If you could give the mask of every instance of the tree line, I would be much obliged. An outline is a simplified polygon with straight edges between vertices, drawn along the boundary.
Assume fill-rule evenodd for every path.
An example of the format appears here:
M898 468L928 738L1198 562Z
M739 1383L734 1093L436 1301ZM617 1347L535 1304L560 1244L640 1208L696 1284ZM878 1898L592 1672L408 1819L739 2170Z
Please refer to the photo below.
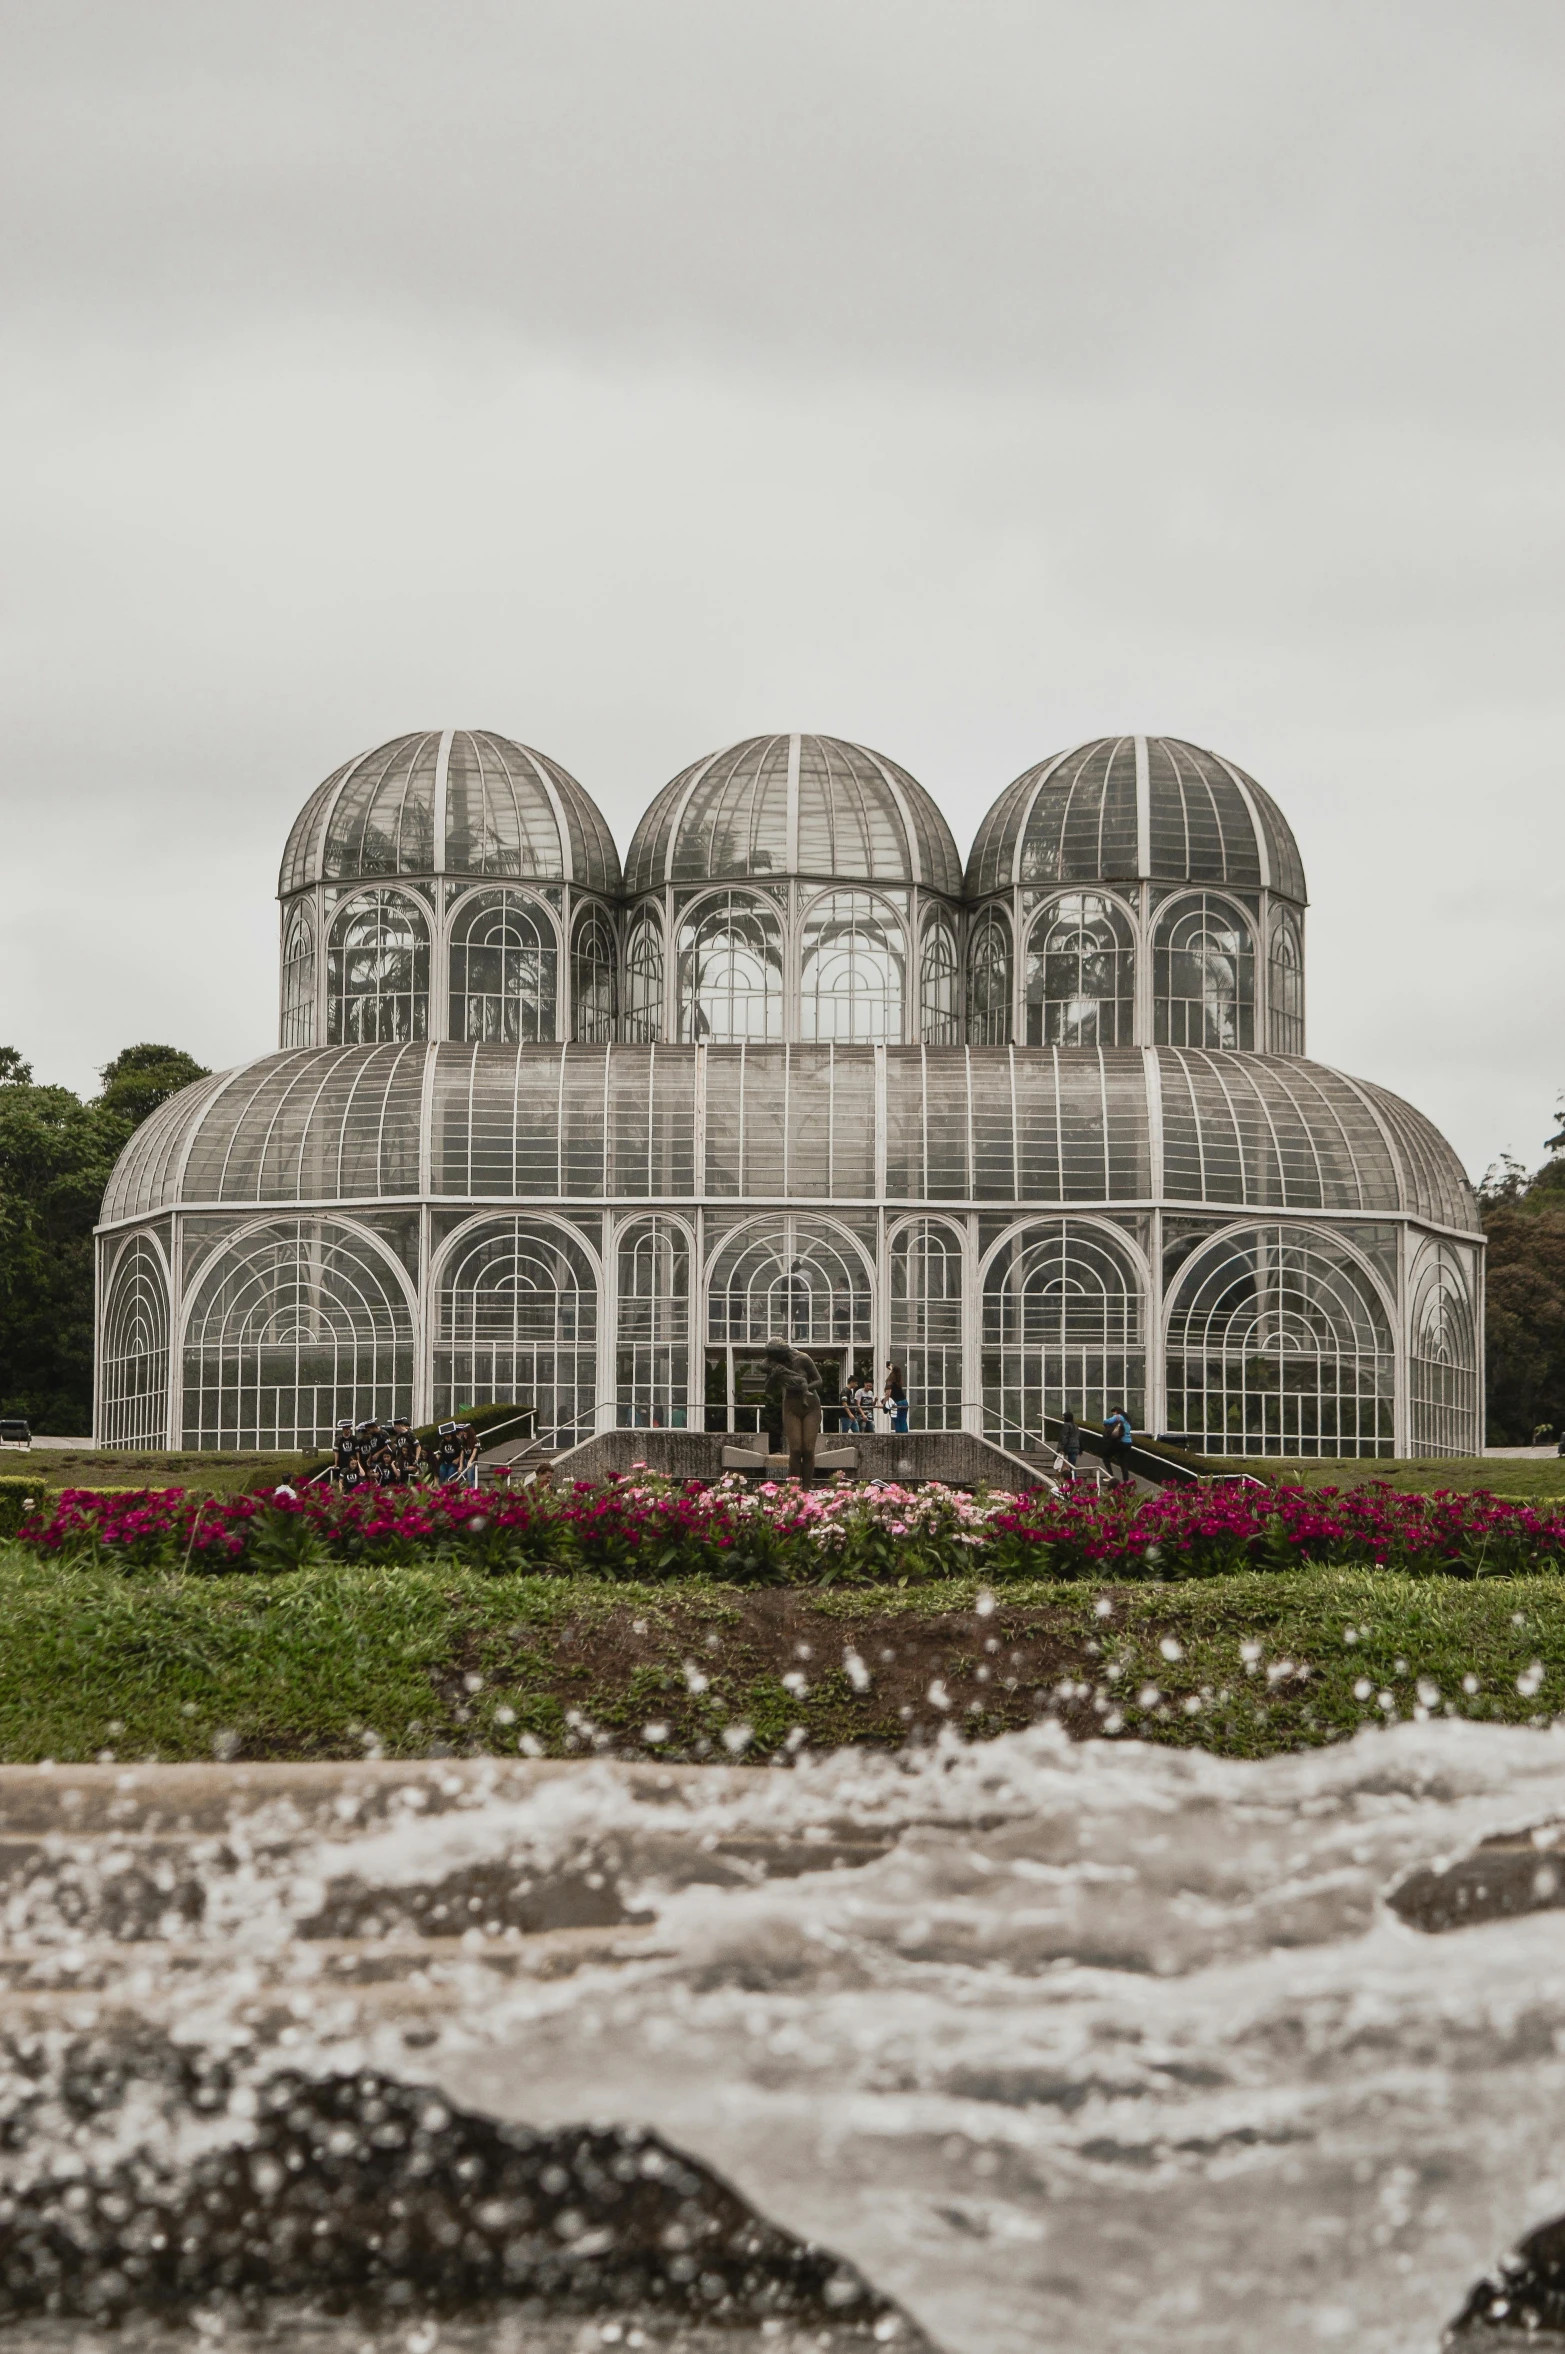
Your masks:
M0 1414L25 1416L37 1431L77 1437L91 1431L93 1339L93 1229L113 1164L136 1128L166 1098L207 1072L193 1057L167 1045L144 1043L123 1049L100 1072L101 1092L85 1101L66 1087L36 1084L32 1068L14 1047L0 1047Z

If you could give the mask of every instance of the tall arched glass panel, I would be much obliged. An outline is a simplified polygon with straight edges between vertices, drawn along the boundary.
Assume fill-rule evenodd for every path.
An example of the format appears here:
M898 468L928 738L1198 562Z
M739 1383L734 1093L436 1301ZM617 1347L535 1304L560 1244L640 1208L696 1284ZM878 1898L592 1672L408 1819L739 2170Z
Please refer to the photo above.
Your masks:
M1411 1284L1411 1340L1409 1394L1412 1452L1415 1456L1462 1455L1479 1452L1483 1440L1478 1424L1478 1375L1475 1316L1461 1256L1449 1244L1428 1243L1415 1267Z
M337 914L332 924L328 962L328 1043L353 1045L420 1040L428 1035L429 923L422 905L406 893L382 889L355 900Z
M674 1220L651 1216L621 1230L617 1248L618 1309L616 1371L618 1420L633 1427L682 1428L689 1422L690 1248L685 1230Z
M764 1423L758 1400L764 1381L762 1358L766 1342L779 1337L810 1353L823 1378L823 1403L831 1406L850 1381L874 1376L872 1296L868 1266L848 1235L828 1222L785 1215L764 1224L746 1226L718 1246L708 1282L708 1325L705 1358L706 1428L756 1431Z
M1134 1002L1134 946L1130 920L1114 902L1095 894L1067 894L1040 912L1030 930L1024 980L1025 1042L1031 1046L1083 1047L1128 1045L1133 1042Z
M968 963L968 1026L970 1043L978 1045L1009 1044L1011 1037L1011 927L1005 914L992 907L979 916L970 937Z
M187 1322L183 1353L184 1447L307 1449L327 1442L338 1419L389 1418L412 1410L413 1316L395 1269L364 1235L329 1218L274 1220L216 1251L200 1275Z
M1134 1423L1141 1421L1145 1388L1145 1307L1141 1276L1127 1248L1107 1230L1078 1222L1028 1226L1009 1236L988 1266L983 1294L983 1379L986 1428L1001 1441L1033 1440L1069 1405L1079 1419L1100 1422L1115 1406L1125 1408Z
M558 948L556 930L546 909L519 893L507 891L472 892L459 900L452 924L450 958L450 1025L453 1038L467 1042L493 1041L513 1044L554 1041L556 1034Z
M579 1240L563 1228L519 1217L489 1221L459 1239L439 1278L434 1359L435 1405L441 1416L490 1403L513 1403L533 1409L535 1431L545 1443L567 1446L592 1430L596 1390L597 1284L590 1258Z
M316 984L316 941L313 921L307 909L297 908L289 917L284 941L281 1040L283 1048L311 1047L315 1044Z
M589 908L580 914L575 925L572 948L573 1035L579 1042L608 1043L614 1037L615 1009L615 944L608 918L599 908Z
M1196 900L1181 900L1158 919L1154 950L1155 1036L1157 1043L1216 1050L1254 1048L1254 947L1250 924L1229 902L1204 893Z
M627 938L623 1014L624 1036L631 1043L653 1043L661 1037L664 1001L664 962L662 925L657 913L646 907L633 918Z
M1394 1441L1394 1351L1388 1316L1369 1276L1329 1230L1259 1225L1225 1235L1192 1258L1182 1272L1168 1313L1167 1382L1169 1435L1200 1451L1278 1456L1390 1455Z
M1273 1053L1302 1055L1304 1050L1303 956L1299 929L1292 915L1282 912L1273 923L1269 963L1269 1045Z
M961 1239L954 1230L936 1222L924 1221L900 1228L891 1242L889 1322L892 1359L902 1366L908 1396L911 1429L950 1430L961 1428L963 1396L963 1295Z
M732 1043L780 1038L783 1032L783 958L781 921L775 904L755 894L733 891L703 901L684 916L679 933L679 1016L681 1041Z
M906 963L905 928L892 909L869 893L839 890L812 902L804 916L801 965L802 1035L806 1039L847 1043L901 1043Z
M117 1448L162 1447L168 1439L169 1303L167 1279L160 1256L148 1238L137 1236L125 1247L115 1265L108 1289L99 1364L99 1434L102 1444Z
M961 1043L959 1011L959 971L956 937L953 925L942 909L928 915L923 928L920 968L920 1034L925 1044L956 1045Z

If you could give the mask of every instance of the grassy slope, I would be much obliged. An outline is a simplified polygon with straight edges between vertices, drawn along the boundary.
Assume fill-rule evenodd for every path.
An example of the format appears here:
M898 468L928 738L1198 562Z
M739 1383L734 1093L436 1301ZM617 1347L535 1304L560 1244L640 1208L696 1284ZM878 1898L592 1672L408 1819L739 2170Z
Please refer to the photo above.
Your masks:
M7 1448L0 1451L0 1479L28 1478L47 1488L149 1488L186 1487L214 1493L240 1493L321 1467L326 1459L319 1455L275 1455L252 1452L150 1452Z
M1304 1488L1349 1487L1380 1480L1409 1492L1430 1493L1440 1490L1483 1490L1512 1498L1565 1498L1565 1459L1551 1458L1446 1458L1382 1460L1356 1458L1313 1460L1252 1459L1233 1466L1269 1480Z
M773 1754L801 1726L814 1746L927 1738L944 1722L991 1733L1053 1713L1083 1735L1101 1727L1093 1690L1123 1713L1125 1733L1249 1757L1330 1740L1383 1717L1379 1692L1410 1714L1421 1675L1464 1715L1518 1723L1565 1711L1565 1579L1545 1578L1475 1584L1356 1570L1311 1570L1165 1587L1007 1586L991 1616L975 1612L976 1585L852 1595L606 1586L587 1581L492 1579L458 1569L342 1569L226 1579L65 1568L0 1545L0 1759L123 1757L349 1757L376 1741L394 1755L515 1749L524 1732L555 1754L608 1741L619 1754L644 1754L643 1728L666 1724L665 1755L725 1755L724 1727L751 1727L751 1758ZM851 1643L873 1674L870 1691L855 1693L842 1657ZM1515 1680L1539 1660L1545 1672L1537 1693L1517 1693ZM1313 1672L1268 1681L1266 1668L1287 1661ZM803 1696L783 1687L785 1673L808 1680ZM710 1680L693 1693L685 1662ZM943 1712L929 1697L938 1682L951 1705ZM1243 1643L1261 1644L1262 1657L1246 1664Z

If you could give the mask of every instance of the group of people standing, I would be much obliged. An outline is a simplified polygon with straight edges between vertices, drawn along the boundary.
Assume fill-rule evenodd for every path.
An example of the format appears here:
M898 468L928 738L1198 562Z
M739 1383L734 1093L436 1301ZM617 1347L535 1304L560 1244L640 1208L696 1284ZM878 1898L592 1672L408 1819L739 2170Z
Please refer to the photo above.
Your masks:
M884 1390L878 1392L869 1376L841 1389L838 1402L843 1433L872 1433L878 1429L895 1434L907 1434L909 1427L909 1400L901 1365L888 1364Z
M368 1488L451 1485L477 1486L478 1437L468 1426L455 1421L441 1423L433 1440L424 1442L405 1417L387 1422L367 1420L356 1425L344 1418L336 1427L330 1483L344 1494Z

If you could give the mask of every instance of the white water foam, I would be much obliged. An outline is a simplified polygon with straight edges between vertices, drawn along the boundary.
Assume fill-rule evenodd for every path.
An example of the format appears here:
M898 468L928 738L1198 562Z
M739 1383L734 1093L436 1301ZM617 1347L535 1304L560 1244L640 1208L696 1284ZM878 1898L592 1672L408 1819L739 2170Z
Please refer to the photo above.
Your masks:
M846 2256L952 2354L1256 2354L1338 2345L1361 2354L1431 2354L1473 2283L1521 2232L1565 2210L1565 1913L1547 1911L1434 1936L1403 1924L1386 1900L1404 1874L1457 1860L1484 1838L1565 1817L1565 1736L1449 1723L1368 1732L1337 1748L1249 1765L1133 1744L1070 1744L1050 1728L900 1757L847 1752L798 1769L655 1778L591 1764L445 1815L335 1836L213 1882L209 1959L179 1998L180 2034L216 2040L255 1992L252 1966L348 1879L394 1896L464 1869L498 1866L538 1888L597 1879L651 1922L622 1935L618 1954L556 1978L500 1977L478 1948L462 1956L457 1997L411 2063L404 2022L335 1988L320 1967L293 1987L289 2065L376 2066L432 2079L463 2106L545 2128L590 2118L643 2124L710 2165L778 2225ZM857 1838L869 1861L769 1878L768 1857Z

